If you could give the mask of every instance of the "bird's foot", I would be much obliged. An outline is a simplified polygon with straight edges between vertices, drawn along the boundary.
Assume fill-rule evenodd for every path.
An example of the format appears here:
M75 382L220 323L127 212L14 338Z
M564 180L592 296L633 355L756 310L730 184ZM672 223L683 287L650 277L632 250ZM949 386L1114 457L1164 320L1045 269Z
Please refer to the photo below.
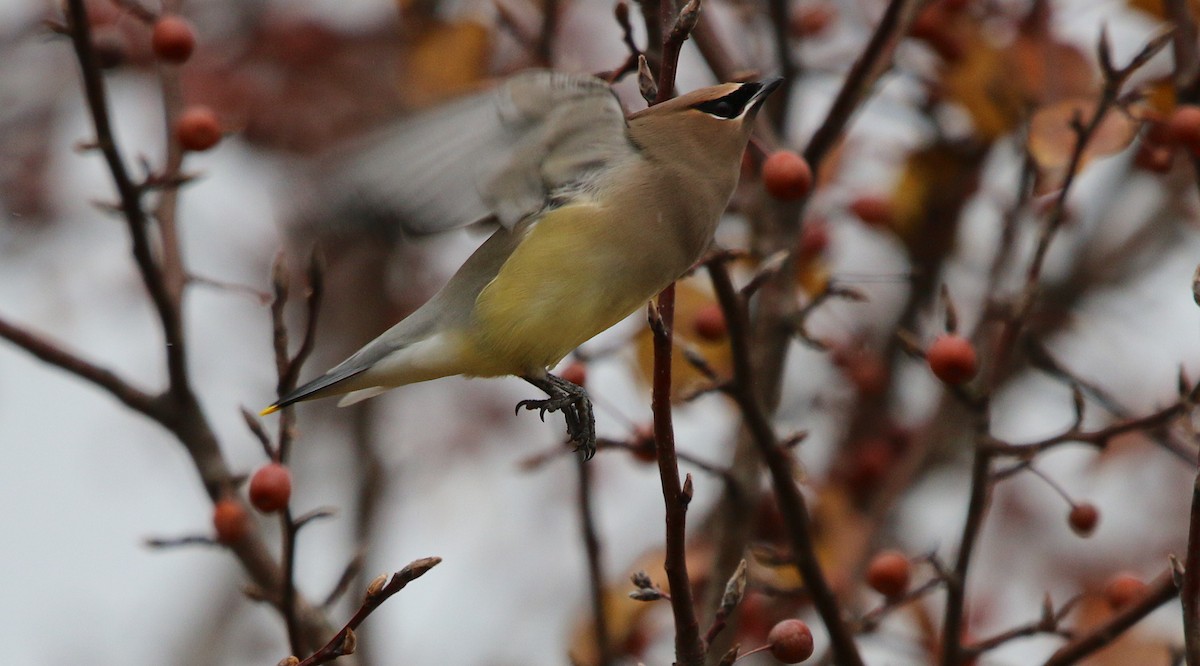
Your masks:
M591 460L596 450L595 420L591 401L583 387L551 374L541 377L524 376L523 379L545 392L550 398L541 400L523 400L517 404L516 409L538 410L539 416L544 422L546 412L563 412L569 437L576 445L576 451L581 451L585 460Z

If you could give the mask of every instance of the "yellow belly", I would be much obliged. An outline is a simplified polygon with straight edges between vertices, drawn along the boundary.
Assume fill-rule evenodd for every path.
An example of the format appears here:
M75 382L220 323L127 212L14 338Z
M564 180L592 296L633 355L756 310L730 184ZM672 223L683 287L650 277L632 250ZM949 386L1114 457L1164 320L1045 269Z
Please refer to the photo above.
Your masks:
M537 372L558 362L577 346L631 314L676 277L679 270L653 253L654 230L636 220L602 219L601 210L589 204L577 204L552 211L534 227L475 302L471 336L481 374L523 374Z

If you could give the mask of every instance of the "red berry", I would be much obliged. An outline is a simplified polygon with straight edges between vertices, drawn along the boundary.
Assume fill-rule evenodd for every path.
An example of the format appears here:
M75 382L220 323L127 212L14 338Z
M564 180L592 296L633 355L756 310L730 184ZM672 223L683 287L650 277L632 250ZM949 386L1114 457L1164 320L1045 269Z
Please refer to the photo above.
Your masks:
M587 376L587 368L585 364L578 361L572 361L559 372L559 376L563 379L579 386L583 386L586 382Z
M1076 534L1082 537L1088 537L1093 533L1099 521L1100 515L1097 507L1090 503L1080 503L1073 506L1068 517L1068 521L1071 528Z
M937 4L931 4L921 11L913 22L910 28L910 35L915 39L924 42L946 61L955 62L962 59L966 51L966 45L956 32L951 21L953 11L948 11L947 7Z
M851 203L849 207L850 211L868 225L881 227L886 226L891 226L894 213L891 202L887 198L876 196L865 196L857 199Z
M247 535L250 526L248 514L242 504L236 500L227 498L219 501L215 504L213 514L213 524L216 534L217 541L223 544L230 545L239 541Z
M846 473L846 481L850 489L861 495L866 494L877 489L883 480L896 463L895 456L891 445L882 438L871 438L859 444L851 455Z
M813 654L814 648L814 641L811 630L806 623L797 619L787 619L778 623L770 630L767 639L771 654L778 660L786 664L793 664L803 662Z
M829 225L824 219L816 218L807 221L803 226L798 245L798 256L802 259L810 259L823 253L830 243Z
M652 425L644 424L636 427L633 435L629 441L630 451L636 460L647 463L653 463L657 461L657 453L655 437Z
M1181 105L1175 109L1167 121L1167 133L1173 138L1175 142L1183 145L1193 152L1200 152L1200 107L1192 105Z
M1162 146L1171 145L1176 141L1170 130L1165 119L1161 115L1152 112L1148 112L1148 117L1145 118L1145 123L1146 129L1143 135L1144 141L1155 145Z
M173 15L164 15L155 22L152 30L151 43L152 50L156 57L164 61L174 63L183 63L190 57L195 47L196 41L195 34L189 22L181 17Z
M927 361L933 374L943 382L954 385L965 383L974 377L978 369L977 355L973 346L967 339L955 334L947 334L938 337L930 346L926 354Z
M724 340L728 331L723 311L718 303L709 303L696 311L692 323L693 330L698 337L703 340L713 342Z
M778 199L787 201L802 199L810 192L813 182L813 173L807 162L798 153L782 150L771 154L763 164L762 175L764 186L768 193Z
M128 58L129 46L125 35L117 27L110 25L100 25L93 29L92 44L93 51L97 58L98 64L101 69L113 69L125 63Z
M1103 596L1113 610L1120 610L1127 607L1145 595L1147 588L1146 584L1137 577L1129 573L1122 572L1112 577L1105 587Z
M866 579L869 586L886 597L891 598L899 597L907 591L910 582L911 572L911 566L906 556L898 551L883 551L875 556L869 563L866 573Z
M181 144L185 149L195 151L204 151L213 147L221 140L221 130L219 122L215 113L207 107L201 106L193 106L185 109L176 122L176 135Z
M270 463L258 469L251 478L249 489L249 496L251 504L260 511L266 513L271 513L281 510L286 507L290 499L291 489L292 484L290 471L284 465L277 463Z
M1173 166L1175 151L1171 146L1152 143L1148 141L1140 145L1134 157L1134 163L1137 168L1148 172L1161 174L1169 172Z
M816 35L826 30L831 23L838 17L837 9L828 4L819 4L801 8L792 14L789 23L789 29L792 35L798 37L807 37Z

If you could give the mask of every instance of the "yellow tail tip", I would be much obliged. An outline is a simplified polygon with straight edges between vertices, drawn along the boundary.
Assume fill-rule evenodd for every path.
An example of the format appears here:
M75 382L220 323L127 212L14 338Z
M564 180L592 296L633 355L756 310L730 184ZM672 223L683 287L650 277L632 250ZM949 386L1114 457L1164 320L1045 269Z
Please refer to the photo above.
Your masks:
M264 409L259 412L259 417L264 417L276 412L281 408L277 405L271 405Z

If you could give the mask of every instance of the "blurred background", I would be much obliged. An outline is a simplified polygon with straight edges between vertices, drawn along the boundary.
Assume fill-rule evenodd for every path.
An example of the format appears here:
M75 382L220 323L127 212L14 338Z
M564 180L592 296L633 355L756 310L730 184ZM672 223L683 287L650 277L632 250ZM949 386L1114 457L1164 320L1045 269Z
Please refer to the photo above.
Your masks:
M1019 293L1036 239L1067 169L1072 113L1093 108L1102 86L1096 44L1106 28L1116 64L1124 64L1170 21L1157 0L938 0L919 16L883 77L819 172L797 246L796 307L837 284L866 298L823 302L805 322L787 349L775 422L779 433L808 432L796 449L798 478L813 507L818 551L851 616L859 616L884 600L861 582L870 555L889 547L912 557L914 587L935 575L925 556L952 562L966 512L972 423L966 411L896 338L901 329L923 346L945 331L946 284L962 333L976 336L985 368L990 350L984 330L1004 298ZM196 53L179 68L184 104L211 107L226 136L215 148L187 155L177 217L190 281L184 311L195 386L232 468L249 474L266 460L239 413L275 399L270 315L263 299L276 253L284 250L300 293L306 257L318 246L328 268L315 352L301 378L317 375L425 301L483 239L477 231L407 239L387 216L337 210L321 190L346 142L523 68L548 65L575 72L612 72L629 57L611 0L191 0L181 10L197 31ZM323 599L356 555L364 564L348 596L329 610L336 627L352 613L367 582L418 557L439 555L445 562L372 614L359 633L361 664L596 664L575 461L561 445L562 421L512 413L518 400L540 396L522 381L452 378L402 388L349 409L320 401L299 406L292 508L333 507L337 516L306 527L298 542L297 582L308 598ZM184 450L167 432L99 391L5 343L0 345L0 504L0 642L12 664L274 664L289 652L279 614L245 597L239 563L218 547L149 548L146 539L210 533L212 507ZM1199 257L1197 178L1189 146L1162 136L1163 121L1176 109L1170 47L1136 72L1124 89L1143 93L1101 129L1075 181L1020 353L999 370L990 432L1016 444L1069 430L1075 416L1071 377L1083 396L1086 430L1155 411L1178 401L1178 376L1200 377L1200 317L1189 288ZM129 253L125 225L93 204L114 199L111 178L99 156L75 149L94 138L70 44L44 24L63 17L57 2L0 0L0 318L19 322L152 391L165 385L161 334ZM1113 614L1104 590L1120 571L1148 582L1184 550L1197 450L1190 431L1166 428L1124 434L1104 448L1063 445L998 484L970 573L967 634L977 640L1038 619L1047 594L1056 608L1076 597L1069 624L1090 627ZM662 585L663 495L648 451L650 347L643 312L587 344L569 363L585 371L601 435L616 442L588 462L616 663L670 664L673 626L667 604L628 601L629 573L643 569ZM778 75L783 57L796 68L786 105L776 106L762 145L803 149L886 5L881 0L708 0L703 8L708 54L688 42L679 67L679 90L709 85L721 76ZM676 440L697 488L689 520L689 564L698 589L705 589L720 544L723 470L733 464L740 414L700 372L677 362ZM129 160L161 164L165 139L161 82L147 24L129 4L88 0L95 43L105 60L116 136ZM820 654L828 643L794 572L777 554L785 543L774 504L766 497L736 519L750 526L751 590L729 634L746 648L759 646L776 620L801 616L813 626ZM934 664L942 596L934 593L892 614L861 641L870 664ZM725 330L704 273L679 285L678 337L720 374L730 372ZM1177 602L1170 602L1087 664L1167 664L1183 639ZM754 271L767 197L752 150L717 243L753 252L736 273L741 283ZM980 664L1039 664L1063 639L1041 636L1006 643L978 658ZM1099 510L1094 530L1070 524L1064 495ZM645 107L631 75L615 86L630 111ZM644 46L646 36L635 5L633 39ZM288 311L299 331L304 308ZM259 517L270 540L278 525ZM738 663L776 663L761 654Z

